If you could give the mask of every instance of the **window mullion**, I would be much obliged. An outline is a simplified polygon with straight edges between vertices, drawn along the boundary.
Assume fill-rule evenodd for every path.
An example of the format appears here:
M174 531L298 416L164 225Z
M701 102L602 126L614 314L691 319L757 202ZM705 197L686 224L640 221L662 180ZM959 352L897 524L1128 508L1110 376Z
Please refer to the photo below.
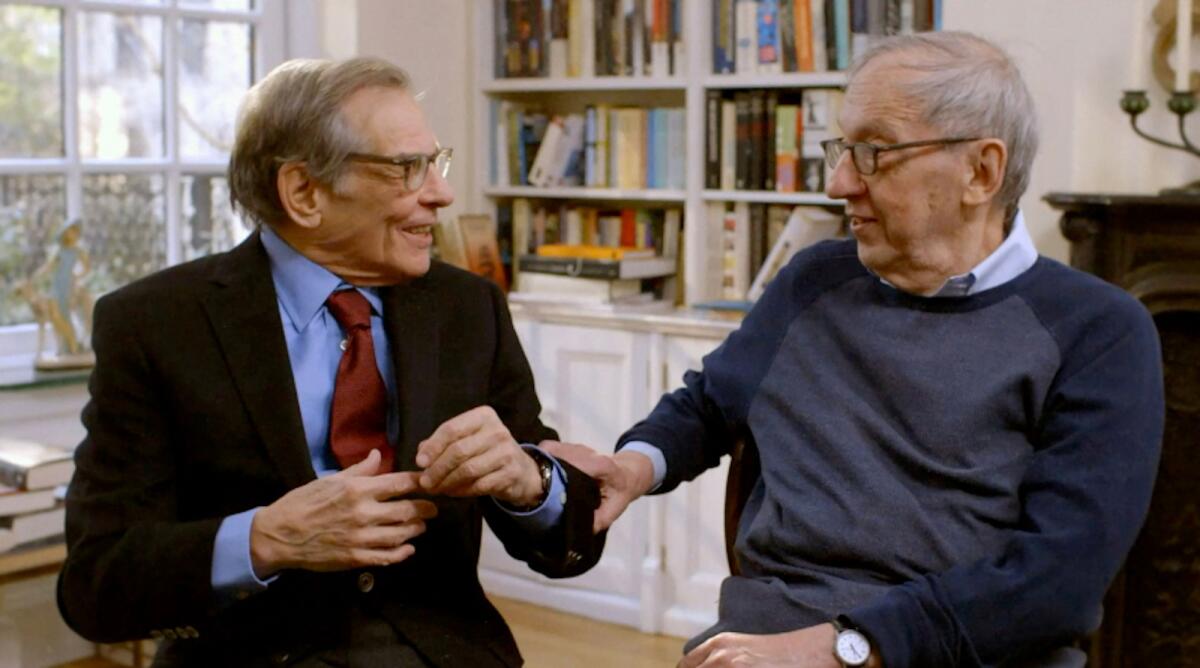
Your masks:
M79 10L75 4L66 4L62 10L62 39L63 49L62 60L63 72L62 76L63 90L62 109L64 147L66 162L65 184L66 188L66 214L68 219L82 219L82 171L80 165L78 113L79 69Z
M181 186L179 139L180 124L178 111L179 99L178 75L179 71L177 39L180 27L178 10L172 7L164 17L163 36L163 74L165 145L167 168L164 181L166 210L166 260L168 265L177 264L181 259L182 252L181 231Z

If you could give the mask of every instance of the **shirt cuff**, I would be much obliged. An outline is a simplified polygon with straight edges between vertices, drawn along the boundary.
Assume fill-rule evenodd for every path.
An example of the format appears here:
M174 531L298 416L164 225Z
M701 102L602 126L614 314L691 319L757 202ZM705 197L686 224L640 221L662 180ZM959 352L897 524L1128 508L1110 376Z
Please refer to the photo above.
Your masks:
M253 519L259 508L255 508L225 518L218 529L215 540L211 576L213 590L220 600L225 603L244 599L253 594L265 590L279 575L275 575L265 580L259 579L254 572L250 552L250 532Z
M553 464L554 469L551 477L550 488L545 499L539 506L527 511L515 511L497 502L498 506L514 518L515 522L525 530L539 533L547 531L556 525L563 514L566 498L565 472L557 461L542 449L530 444L522 444L522 448L535 450L548 458Z
M652 461L654 476L653 485L647 493L652 493L660 487L665 477L666 471L666 466L665 457L659 448L649 443L642 441L631 441L624 444L622 451L628 450L642 454L648 457Z

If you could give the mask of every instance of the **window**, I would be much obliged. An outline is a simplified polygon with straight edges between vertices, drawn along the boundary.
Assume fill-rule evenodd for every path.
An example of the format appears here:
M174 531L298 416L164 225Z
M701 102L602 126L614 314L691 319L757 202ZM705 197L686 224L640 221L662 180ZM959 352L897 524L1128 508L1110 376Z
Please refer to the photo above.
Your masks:
M232 139L237 107L250 84L283 59L284 0L30 0L0 4L0 277L0 329L35 319L20 288L44 263L70 221L80 221L81 245L91 261L82 283L96 296L169 265L232 247L249 232L231 210L224 173Z

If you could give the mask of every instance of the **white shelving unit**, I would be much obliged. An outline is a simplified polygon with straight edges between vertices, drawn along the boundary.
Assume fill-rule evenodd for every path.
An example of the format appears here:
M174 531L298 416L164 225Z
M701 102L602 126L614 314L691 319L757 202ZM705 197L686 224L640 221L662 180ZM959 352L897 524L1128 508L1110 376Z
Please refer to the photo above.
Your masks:
M681 71L670 77L515 78L493 79L494 26L493 1L475 2L476 57L474 162L485 211L501 198L564 199L580 202L620 202L682 205L684 212L684 268L682 282L688 303L714 298L721 257L706 217L711 202L839 206L822 193L708 190L704 186L705 99L708 90L829 88L844 84L841 72L769 75L714 75L711 70L710 0L682 0L684 55ZM637 500L610 531L603 560L585 575L557 582L541 578L507 556L493 536L485 536L480 564L481 581L489 592L600 619L686 638L714 623L720 583L727 574L721 525L725 469L709 472L670 495ZM567 309L548 311L516 306L513 319L532 367L543 408L542 418L569 440L607 451L622 431L647 414L663 392L676 388L686 369L700 369L702 356L717 346L734 324L708 321L686 312L672 315L622 314L600 315ZM493 136L489 102L498 98L538 104L557 111L579 112L588 104L684 107L685 111L685 186L682 190L512 186L490 183L490 159Z
M705 229L707 203L717 201L832 206L840 204L821 193L780 193L765 191L731 191L705 190L704 168L705 98L706 90L831 88L843 85L846 77L840 72L792 73L768 75L713 75L710 24L711 0L683 0L684 71L667 78L644 77L534 78L494 79L493 72L495 25L492 2L476 3L477 67L475 164L484 195L490 198L518 197L604 201L683 203L684 213L684 257L683 286L688 304L717 297L711 293L711 238ZM581 188L541 188L497 185L490 182L488 150L493 140L488 113L490 100L497 97L544 100L555 105L578 106L583 98L593 102L641 100L642 96L656 101L649 104L662 106L658 100L672 99L672 105L685 107L687 165L684 190L628 190Z

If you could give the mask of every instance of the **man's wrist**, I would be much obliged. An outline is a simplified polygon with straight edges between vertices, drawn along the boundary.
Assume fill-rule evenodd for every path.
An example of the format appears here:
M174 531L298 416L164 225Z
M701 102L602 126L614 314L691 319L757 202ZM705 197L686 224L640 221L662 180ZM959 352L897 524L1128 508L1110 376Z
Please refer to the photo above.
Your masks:
M272 577L282 568L279 564L279 557L274 543L263 529L264 523L269 521L268 513L271 507L267 506L255 514L251 524L249 541L251 565L255 576L262 580Z
M630 490L635 498L642 496L655 486L653 461L643 453L631 450L621 450L613 455L613 462L625 472L630 484Z
M533 472L526 487L530 491L521 498L501 502L507 509L518 512L528 512L537 508L544 503L550 490L554 468L554 463L548 456L537 449L532 447L523 447L523 451L530 459L533 466Z

